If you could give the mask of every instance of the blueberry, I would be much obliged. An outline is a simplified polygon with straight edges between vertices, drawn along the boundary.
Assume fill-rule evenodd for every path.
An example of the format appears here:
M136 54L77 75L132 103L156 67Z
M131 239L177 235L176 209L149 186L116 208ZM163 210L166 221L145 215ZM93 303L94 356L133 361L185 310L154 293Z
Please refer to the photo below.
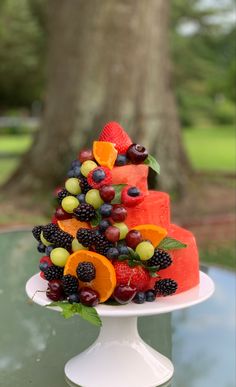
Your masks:
M44 244L40 242L38 245L37 249L39 253L44 253L45 252L45 248L46 248Z
M85 203L85 194L82 193L78 195L75 197L79 200L80 204Z
M145 302L146 301L146 297L145 292L139 291L139 293L138 291L133 299L133 302L139 304L141 304Z
M73 160L71 164L71 168L74 169L76 167L80 167L81 165L80 161L76 159L74 160Z
M67 172L67 177L71 178L74 177L74 171L75 170L71 169Z
M118 166L122 166L127 164L127 159L126 155L120 154L119 153L115 162L115 165Z
M122 245L118 247L119 253L119 255L129 255L129 251L127 246Z
M146 299L147 302L151 302L155 301L156 297L155 291L151 289L149 291L148 289L145 293Z
M113 249L113 247L109 249L108 250L106 254L106 257L112 259L114 259L118 257L119 255L119 251L118 249L114 247Z
M80 177L81 176L80 167L81 166L77 166L73 168L74 173L74 177Z
M47 246L45 250L45 254L48 256L50 256L50 254L54 247L50 245L51 246Z
M106 219L102 220L101 221L99 224L99 230L103 232L104 231L110 226L111 226L111 222L108 220L104 220Z
M140 192L138 188L136 187L133 187L129 188L127 192L129 196L134 197L136 197L140 195Z
M45 271L48 269L49 265L47 262L41 262L39 265L39 267L40 271L44 272Z
M100 212L101 216L105 217L109 217L111 214L112 209L112 205L110 204L105 204L107 203L103 204L100 208Z
M103 171L105 170L100 169L96 169L93 173L92 175L93 177L94 182L98 183L102 181L106 176L105 172Z
M67 299L69 303L79 303L80 301L79 295L76 293L72 294L67 297Z

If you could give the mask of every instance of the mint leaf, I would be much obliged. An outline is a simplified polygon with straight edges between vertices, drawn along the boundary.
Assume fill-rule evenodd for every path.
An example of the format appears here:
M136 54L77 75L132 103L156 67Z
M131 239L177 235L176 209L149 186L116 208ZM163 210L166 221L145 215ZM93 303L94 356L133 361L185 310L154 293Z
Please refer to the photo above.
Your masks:
M147 158L145 159L144 164L149 166L152 169L158 174L160 174L160 166L156 159L151 155L149 154Z
M96 210L96 214L94 218L90 221L91 226L93 227L97 227L101 221L102 217L99 210Z
M140 257L139 256L132 248L128 247L129 252L130 256L131 259L134 260L140 260Z
M131 258L127 255L119 255L118 258L119 261L123 261L128 259Z
M187 247L187 245L173 238L169 237L165 237L160 243L158 246L159 250L160 249L166 250L179 249Z
M127 184L119 184L115 185L112 185L115 191L115 196L113 200L112 199L111 204L120 204L121 202L121 192L126 185Z
M67 319L77 314L78 314L84 319L97 326L101 326L102 324L101 320L95 308L86 306L81 304L82 303L75 304L71 304L67 302L61 302L57 301L59 302L53 302L45 306L50 307L59 307L62 309L61 314L63 317Z
M156 273L151 271L149 273L152 278L156 278L160 276Z

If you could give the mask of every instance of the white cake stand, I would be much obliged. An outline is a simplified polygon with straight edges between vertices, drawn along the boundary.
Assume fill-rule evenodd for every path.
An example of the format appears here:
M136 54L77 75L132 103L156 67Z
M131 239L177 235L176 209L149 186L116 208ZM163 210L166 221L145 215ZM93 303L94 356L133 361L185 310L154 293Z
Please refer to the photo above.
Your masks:
M97 306L96 309L102 320L102 326L97 340L87 349L67 362L65 366L65 374L68 380L77 385L85 387L158 387L173 377L174 367L170 360L156 351L144 342L139 335L137 328L137 316L144 316L161 314L188 307L204 301L212 295L214 291L214 282L204 273L200 271L200 281L199 285L188 291L168 297L162 297L153 302L147 302L140 305L133 303L120 306L102 305ZM41 278L38 273L28 280L26 287L26 293L31 299L34 295L33 301L42 306L48 305L51 301L47 298L46 293L39 292L35 294L36 290L46 290L47 286L47 282ZM60 312L60 307L50 308Z

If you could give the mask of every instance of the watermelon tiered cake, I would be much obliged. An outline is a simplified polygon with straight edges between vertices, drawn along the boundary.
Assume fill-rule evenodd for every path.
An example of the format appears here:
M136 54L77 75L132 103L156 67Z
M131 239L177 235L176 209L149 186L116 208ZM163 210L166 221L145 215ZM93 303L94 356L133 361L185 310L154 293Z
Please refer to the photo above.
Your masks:
M148 190L147 179L149 166L159 173L159 165L143 146L133 143L122 127L117 122L110 122L103 129L98 140L94 142L91 149L83 149L72 163L63 188L57 190L57 208L50 224L34 227L33 234L38 242L38 251L44 255L40 259L40 275L47 283L47 297L62 307L71 308L70 313L83 313L84 308L93 307L100 303L124 304L130 302L140 303L158 301L158 297L168 296L189 290L199 284L199 263L198 252L194 236L191 232L171 223L170 218L170 202L168 193Z

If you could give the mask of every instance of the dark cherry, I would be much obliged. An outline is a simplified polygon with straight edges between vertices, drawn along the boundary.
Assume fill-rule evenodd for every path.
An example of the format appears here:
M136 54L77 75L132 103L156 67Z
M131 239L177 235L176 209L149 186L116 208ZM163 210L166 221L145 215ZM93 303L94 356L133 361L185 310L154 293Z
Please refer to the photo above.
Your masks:
M64 293L63 286L61 280L56 280L56 279L48 282L48 287L46 291L46 294L48 298L54 301L64 300Z
M93 153L91 149L85 149L80 152L78 157L80 162L83 163L85 161L90 160L94 160Z
M127 215L127 210L121 205L114 205L112 209L111 214L112 219L116 222L122 222L126 219Z
M56 219L61 220L63 220L71 218L71 215L65 211L64 210L62 207L58 207L55 212L54 217L55 215Z
M128 246L132 248L133 249L135 249L138 244L142 241L142 237L141 233L137 230L130 230L127 234L125 240Z
M81 287L79 294L80 302L85 305L88 306L96 306L99 302L99 296L98 292L88 287L83 287L82 289Z
M105 231L105 235L106 237L109 241L115 243L113 242L118 242L118 241L120 237L120 231L117 227L113 226L109 226Z
M127 151L127 154L126 154L129 160L134 164L139 164L143 163L146 158L148 157L148 153L145 147L139 144L131 144Z
M137 291L137 288L131 284L129 285L119 284L121 285L117 285L113 293L113 296L115 300L121 304L125 304L130 302L134 297Z
M99 190L100 195L103 201L104 200L106 202L110 202L114 199L115 195L115 190L112 185L103 185Z

